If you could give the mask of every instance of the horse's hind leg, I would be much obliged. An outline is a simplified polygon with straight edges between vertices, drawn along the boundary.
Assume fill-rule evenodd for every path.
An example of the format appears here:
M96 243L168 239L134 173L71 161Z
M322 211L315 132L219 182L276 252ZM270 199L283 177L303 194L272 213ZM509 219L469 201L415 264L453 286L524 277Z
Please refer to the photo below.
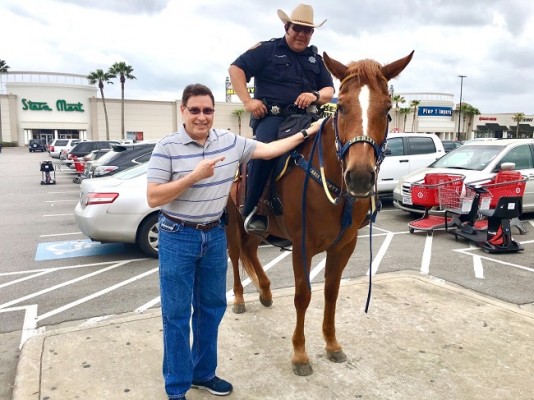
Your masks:
M237 225L238 221L237 211L234 206L227 207L229 222L226 231L228 254L232 264L233 276L233 291L234 295L233 310L234 313L242 313L246 312L243 294L243 287L241 281L239 268L240 248L240 233Z
M356 238L352 242L348 244L340 250L332 251L327 252L327 256L325 266L325 284L324 297L325 303L323 321L323 336L326 344L325 349L329 360L337 363L346 361L347 357L343 351L341 346L337 340L336 333L335 322L336 308L339 291L341 277L344 269L350 257L354 250L356 243Z
M259 292L259 299L261 304L266 307L270 307L272 304L272 296L270 280L265 272L261 263L257 255L257 251L262 239L254 235L248 235L243 232L243 238L240 257L244 267L247 273L255 285Z

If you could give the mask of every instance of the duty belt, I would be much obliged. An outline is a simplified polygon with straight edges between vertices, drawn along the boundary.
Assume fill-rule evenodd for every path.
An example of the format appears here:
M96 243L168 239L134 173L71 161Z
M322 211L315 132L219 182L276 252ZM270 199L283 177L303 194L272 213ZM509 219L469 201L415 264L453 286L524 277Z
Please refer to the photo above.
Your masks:
M273 103L269 103L265 102L268 111L268 115L284 117L296 114L307 114L307 109L301 109L294 104L285 105L281 104Z

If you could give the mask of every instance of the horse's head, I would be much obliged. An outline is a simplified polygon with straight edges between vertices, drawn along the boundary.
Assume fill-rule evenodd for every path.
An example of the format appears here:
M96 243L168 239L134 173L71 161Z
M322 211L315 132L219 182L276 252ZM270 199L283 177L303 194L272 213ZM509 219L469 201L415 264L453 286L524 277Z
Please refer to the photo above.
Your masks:
M390 95L388 91L388 81L401 73L411 60L413 55L413 51L407 56L384 66L373 60L363 60L352 62L347 66L331 58L323 52L325 64L334 77L341 81L337 104L337 108L333 121L338 149L338 156L341 160L343 165L343 177L348 191L355 197L369 197L372 193L377 176L379 162L386 139L389 119L389 113L392 104Z

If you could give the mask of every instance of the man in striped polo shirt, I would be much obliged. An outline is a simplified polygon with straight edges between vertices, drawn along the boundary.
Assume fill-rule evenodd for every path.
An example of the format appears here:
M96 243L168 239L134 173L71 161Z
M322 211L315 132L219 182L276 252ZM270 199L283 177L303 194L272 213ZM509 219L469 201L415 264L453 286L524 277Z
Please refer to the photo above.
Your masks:
M245 163L252 159L272 159L292 149L319 130L321 120L317 121L311 127L285 139L269 143L264 143L238 136L227 130L212 129L214 114L214 96L209 88L200 84L191 84L184 89L180 108L183 124L179 131L165 137L156 144L149 163L147 177L147 200L151 207L162 206L159 222L159 266L161 301L163 324L163 373L168 399L185 399L186 392L192 387L207 390L214 395L227 395L234 389L230 383L216 376L218 328L226 309L226 291L227 249L224 222L222 218L236 170L240 163ZM192 346L190 342L191 329L193 334Z

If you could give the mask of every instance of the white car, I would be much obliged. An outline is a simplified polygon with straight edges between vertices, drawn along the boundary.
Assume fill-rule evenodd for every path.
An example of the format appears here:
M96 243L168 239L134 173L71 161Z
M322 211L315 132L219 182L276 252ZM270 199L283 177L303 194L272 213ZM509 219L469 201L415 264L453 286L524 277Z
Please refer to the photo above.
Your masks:
M461 174L465 176L465 183L481 182L490 180L500 169L503 163L514 163L516 170L520 171L523 176L527 178L522 204L524 213L534 212L534 139L505 139L490 141L478 141L463 145L439 159L426 168L421 169L405 176L400 180L393 193L394 200L393 205L398 208L411 213L423 214L425 210L422 206L413 205L411 198L411 187L414 182L421 181L427 173Z
M50 145L49 146L49 153L52 158L60 158L60 155L61 151L65 150L66 151L70 150L73 146L80 142L80 139L54 139Z
M150 208L146 199L147 181L146 183L146 173L149 163L144 163L120 172L112 176L95 179L84 179L80 186L80 200L74 209L75 220L81 232L92 240L105 243L110 242L129 243L136 244L147 256L158 258L158 225L159 208Z

